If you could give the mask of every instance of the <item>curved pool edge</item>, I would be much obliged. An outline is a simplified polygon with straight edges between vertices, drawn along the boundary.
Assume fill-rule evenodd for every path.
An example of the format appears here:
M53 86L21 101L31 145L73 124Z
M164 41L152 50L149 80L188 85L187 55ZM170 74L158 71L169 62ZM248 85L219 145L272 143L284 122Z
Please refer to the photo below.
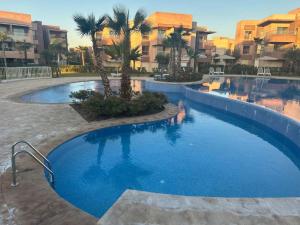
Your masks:
M17 160L18 171L17 178L19 184L16 188L11 186L11 168L7 169L4 173L0 174L0 200L3 200L0 205L1 210L0 215L1 221L6 221L7 217L11 221L17 221L17 224L24 225L30 225L34 224L45 225L51 224L60 225L68 224L87 225L96 224L98 219L71 204L57 194L50 186L46 179L43 168L28 157L22 157ZM87 132L104 128L129 124L151 122L167 119L174 116L178 113L178 108L171 104L167 104L164 111L154 114L136 117L112 119L88 123L84 126L80 126L77 130L66 130L65 135L52 137L42 144L36 147L45 155L49 154L55 148L68 140ZM43 215L43 221L41 221L41 215Z
M276 224L295 225L300 223L300 198L223 198L179 196L146 192L131 190L127 190L122 195L97 223L99 225L148 224L173 225L178 225L187 224L191 225L202 224L212 224L216 225L231 224L241 225L250 224L258 224L265 225Z
M165 82L157 82L145 81L146 88L152 91L181 93L186 98L193 101L213 108L219 110L229 113L234 115L257 123L278 133L282 135L293 143L300 149L300 123L273 110L254 104L233 99L225 98L223 97L197 91L190 88L184 85L180 84L169 84Z

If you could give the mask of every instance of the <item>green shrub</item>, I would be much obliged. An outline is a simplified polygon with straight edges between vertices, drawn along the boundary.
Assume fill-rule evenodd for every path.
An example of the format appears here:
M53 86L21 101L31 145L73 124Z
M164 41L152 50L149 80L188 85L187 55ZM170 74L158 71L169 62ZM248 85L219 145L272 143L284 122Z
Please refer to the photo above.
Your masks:
M103 111L100 113L104 116L111 117L116 117L124 115L126 115L128 111L128 102L119 97L115 96L113 96L106 98L104 102Z
M131 101L127 101L117 96L112 96L104 99L103 95L96 92L92 92L81 91L72 94L78 98L76 99L83 99L79 104L81 114L84 114L83 117L93 120L103 117L112 117L131 116L135 116L142 115L159 112L163 110L164 106L167 102L166 96L160 93L145 92L139 95L132 100Z
M71 98L76 102L77 99L79 102L83 102L87 100L89 97L97 95L101 95L101 94L92 90L82 90L75 92L70 92L72 93L68 96Z
M85 102L81 103L81 104L83 111L87 116L88 117L92 119L95 119L101 116L102 116L104 108L105 103L103 95L102 95L98 93L89 97Z

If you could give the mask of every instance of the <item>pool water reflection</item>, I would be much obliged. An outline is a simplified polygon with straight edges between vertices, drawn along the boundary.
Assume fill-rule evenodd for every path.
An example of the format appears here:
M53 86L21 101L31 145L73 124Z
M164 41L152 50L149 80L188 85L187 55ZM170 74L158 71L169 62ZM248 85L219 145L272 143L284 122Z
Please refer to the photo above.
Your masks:
M225 113L213 110L186 99L180 95L168 94L170 101L178 105L180 113L171 119L156 122L119 126L93 131L74 138L57 147L48 156L55 174L55 191L62 197L76 206L97 217L102 216L126 189L132 189L160 193L195 196L244 197L291 197L300 196L300 150L283 137L248 121L233 116Z
M233 77L219 77L217 78L211 78L206 82L196 85L189 85L188 87L204 92L242 101L253 103L269 108L296 120L300 122L300 81L298 80L279 79L257 78Z

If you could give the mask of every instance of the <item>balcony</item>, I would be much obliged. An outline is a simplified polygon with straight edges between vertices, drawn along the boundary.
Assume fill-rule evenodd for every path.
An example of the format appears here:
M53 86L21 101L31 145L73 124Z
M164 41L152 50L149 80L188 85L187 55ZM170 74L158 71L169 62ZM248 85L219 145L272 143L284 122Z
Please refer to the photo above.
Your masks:
M287 51L285 50L274 50L272 51L264 51L263 55L266 56L268 56L279 59L283 59L285 54L286 54Z
M7 59L11 58L14 59L24 59L24 52L16 50L12 51L5 51L5 55ZM27 54L27 58L30 59L34 59L34 52L32 51L28 51ZM0 58L3 58L4 54L4 52L2 51L0 51Z
M284 44L295 43L296 41L296 36L295 32L289 32L281 34L276 32L274 33L270 33L266 34L266 41L271 44L280 44L280 43Z

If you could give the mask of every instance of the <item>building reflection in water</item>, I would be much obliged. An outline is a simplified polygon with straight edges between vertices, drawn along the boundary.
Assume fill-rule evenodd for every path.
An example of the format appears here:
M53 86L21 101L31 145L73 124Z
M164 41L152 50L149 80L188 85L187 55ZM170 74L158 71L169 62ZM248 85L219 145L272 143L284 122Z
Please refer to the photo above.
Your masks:
M269 108L285 115L298 121L300 121L300 81L294 80L277 79L261 78L249 78L227 77L220 77L216 78L211 78L207 81L199 85L191 85L190 87L198 90L201 92L205 92L225 97L232 99L253 103Z

